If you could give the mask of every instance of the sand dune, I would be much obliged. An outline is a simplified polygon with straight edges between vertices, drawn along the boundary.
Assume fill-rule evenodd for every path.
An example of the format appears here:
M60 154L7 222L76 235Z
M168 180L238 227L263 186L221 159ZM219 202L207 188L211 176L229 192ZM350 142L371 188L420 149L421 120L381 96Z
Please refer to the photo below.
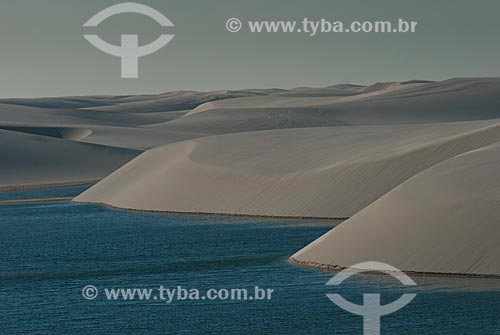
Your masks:
M106 106L92 107L86 108L93 110L121 112L134 113L144 113L165 112L183 110L190 110L206 102L220 100L243 97L248 97L258 95L265 95L277 92L281 92L281 90L272 89L270 90L257 90L235 91L221 91L205 92L187 91L171 92L158 95L152 96L147 100L131 101L121 102Z
M500 91L500 80L496 78L474 78L470 79L456 79L440 82L413 81L402 83L378 83L370 86L350 85L336 85L324 88L298 88L291 90L281 90L277 89L204 92L182 91L155 95L74 97L31 99L0 99L0 126L12 126L30 128L45 127L89 129L92 133L88 136L71 136L73 140L118 147L143 150L179 141L215 135L277 129L334 126L432 123L499 118L500 112L495 101Z
M117 171L75 199L77 201L103 203L117 207L161 211L192 212L305 217L349 217L410 177L435 164L467 151L500 141L500 122L480 121L429 125L336 127L295 129L252 132L210 137L172 144L150 150Z
M294 255L295 260L319 266L348 266L362 261L371 260L386 262L407 271L438 273L487 275L500 275L500 231L497 220L500 216L500 181L497 177L500 170L500 143L457 156L418 174Z
M0 130L0 154L2 158L0 166L0 187L19 185L34 185L100 179L119 167L137 155L138 151L114 148L104 146L80 143L49 137L4 130Z
M165 124L182 116L201 103L214 100L278 93L284 90L272 89L266 90L221 91L213 92L171 92L154 95L124 96L105 96L17 99L0 99L0 129L3 141L0 145L0 154L2 158L0 169L4 174L0 179L0 187L15 185L51 184L86 179L100 179L119 167L142 151L169 143L210 135L210 131L196 132L173 129L165 129Z
M159 124L155 126L135 127L101 126L93 126L91 135L80 140L83 142L139 150L143 151L151 148L185 140L206 136L206 134L170 131L165 131Z
M110 99L95 97L82 97L80 98L65 97L61 98L42 98L24 99L20 98L14 99L0 99L0 103L10 105L30 107L50 109L62 109L81 108L95 106L99 106L113 104L113 101Z
M92 134L92 130L87 128L58 127L48 127L26 126L0 125L0 129L7 130L24 133L46 136L76 141L77 140L82 140Z
M406 84L394 83L381 83L365 87L323 89L320 95L315 89L310 96L305 96L305 89L295 90L265 96L249 97L217 101L201 105L183 117L171 121L165 129L173 129L196 133L207 131L214 135L238 132L289 128L360 125L416 124L478 120L500 118L497 97L500 93L500 78L473 78L471 79L456 79L433 83L419 82L411 82Z
M0 99L0 128L10 130L89 143L133 149L143 150L173 142L210 135L211 131L207 129L200 131L179 130L174 128L166 129L166 124L175 119L183 116L193 108L205 102L220 99L229 99L239 97L259 96L281 92L285 90L273 89L264 90L255 90L201 92L189 91L171 92L155 95L75 97L23 99Z
M105 178L74 200L80 202L102 203L121 208L162 211L280 216L351 218L326 235L294 255L296 261L317 266L348 266L361 261L374 260L386 262L407 271L500 275L498 233L495 224L499 214L497 173L500 162L500 78L457 78L438 82L418 80L360 85L343 84L320 88L301 87L289 90L273 89L205 92L183 91L151 95L74 97L0 100L0 186L51 184Z

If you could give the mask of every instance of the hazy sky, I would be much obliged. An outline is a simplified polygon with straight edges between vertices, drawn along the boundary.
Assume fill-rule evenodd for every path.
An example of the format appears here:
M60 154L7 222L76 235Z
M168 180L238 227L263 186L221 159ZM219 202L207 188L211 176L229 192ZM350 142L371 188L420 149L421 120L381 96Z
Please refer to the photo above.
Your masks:
M120 59L100 52L82 37L90 30L82 27L85 21L104 8L123 1L108 0L1 0L0 8L0 97L24 97L69 95L153 93L176 90L203 90L311 86L326 86L338 83L369 83L379 81L398 81L418 78L435 80L466 76L497 76L500 72L500 1L495 0L279 0L141 0L136 2L154 7L166 15L177 26L164 30L149 18L136 14L126 14L108 19L96 30L100 37L117 45L122 33L139 33L141 44L149 43L165 31L176 35L173 41L159 52L140 59L140 79L120 79ZM400 18L419 21L417 34L322 34L312 37L302 34L254 34L246 32L230 33L225 30L225 21L232 16L245 20L273 19L278 20L324 19L332 20L391 20Z

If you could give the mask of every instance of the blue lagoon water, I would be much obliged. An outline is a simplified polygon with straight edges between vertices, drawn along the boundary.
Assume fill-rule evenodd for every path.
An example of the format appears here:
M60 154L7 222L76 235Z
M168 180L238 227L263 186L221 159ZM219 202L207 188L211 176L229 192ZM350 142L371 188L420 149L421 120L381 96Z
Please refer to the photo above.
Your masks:
M406 290L386 276L363 275L351 278L340 287L324 286L334 273L295 266L286 261L289 256L330 229L337 223L333 221L270 220L255 218L149 214L114 210L99 206L67 203L0 204L0 334L291 334L362 334L362 318L345 312L329 301L325 293L339 293L355 303L361 303L363 293L382 293L384 304L393 300ZM417 297L407 307L382 319L382 334L500 334L500 282L490 279L458 279L415 277ZM171 288L179 286L207 290L211 288L248 288L251 292L254 286L275 289L271 300L235 301L184 300L168 303L155 301L109 301L102 292L103 288L156 288L161 285ZM93 284L101 292L94 301L82 298L82 287Z
M83 192L91 186L89 185L83 185L85 186L62 187L58 188L40 189L34 189L22 190L7 192L0 192L0 200L17 200L30 199L51 198L55 198L74 197Z

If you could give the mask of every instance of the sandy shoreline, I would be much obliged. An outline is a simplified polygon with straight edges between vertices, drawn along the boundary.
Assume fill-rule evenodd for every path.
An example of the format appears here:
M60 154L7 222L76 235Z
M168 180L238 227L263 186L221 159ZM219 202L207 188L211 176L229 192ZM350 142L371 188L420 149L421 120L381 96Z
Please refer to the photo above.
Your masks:
M349 217L323 217L291 216L263 215L232 213L199 212L179 211L157 210L138 209L128 208L124 208L111 205L104 203L100 203L79 201L75 201L75 197L70 200L75 203L95 205L103 206L111 209L127 211L157 214L165 214L188 215L210 216L233 217L260 218L269 219L302 220L347 220Z
M492 274L490 275L458 273L447 273L431 272L427 272L407 271L403 270L401 271L410 276L435 277L444 277L467 278L497 279L500 279L500 275L496 275ZM331 272L338 272L343 270L348 269L348 267L335 265L326 264L322 264L309 261L299 261L293 257L289 257L289 261L290 263L298 266L316 269L323 270ZM382 274L379 272L374 272L366 272L373 274Z
M16 185L10 186L0 187L0 192L8 192L26 190L44 189L55 188L74 187L81 186L92 185L96 184L99 180L89 180L85 181L66 182L56 183L43 184L23 185Z
M48 198L28 199L20 199L4 200L0 200L0 205L5 204L14 204L31 203L52 202L67 202L72 200L74 198L68 197L62 197L60 198Z

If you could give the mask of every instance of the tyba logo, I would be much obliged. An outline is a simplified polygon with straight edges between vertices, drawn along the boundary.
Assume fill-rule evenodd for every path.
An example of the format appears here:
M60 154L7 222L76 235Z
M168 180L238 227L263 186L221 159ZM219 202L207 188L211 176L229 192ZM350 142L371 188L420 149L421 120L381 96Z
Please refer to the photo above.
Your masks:
M121 78L138 78L138 62L139 58L153 53L159 50L168 44L176 35L166 34L161 35L158 39L151 43L143 46L139 46L138 35L132 35L126 34L121 36L121 46L112 45L106 42L96 35L83 35L89 42L97 48L106 53L121 58ZM161 27L173 27L174 25L168 18L158 11L150 7L141 4L133 3L122 3L107 8L98 13L85 23L83 27L96 27L105 20L115 15L126 13L136 13L145 15L155 20Z

